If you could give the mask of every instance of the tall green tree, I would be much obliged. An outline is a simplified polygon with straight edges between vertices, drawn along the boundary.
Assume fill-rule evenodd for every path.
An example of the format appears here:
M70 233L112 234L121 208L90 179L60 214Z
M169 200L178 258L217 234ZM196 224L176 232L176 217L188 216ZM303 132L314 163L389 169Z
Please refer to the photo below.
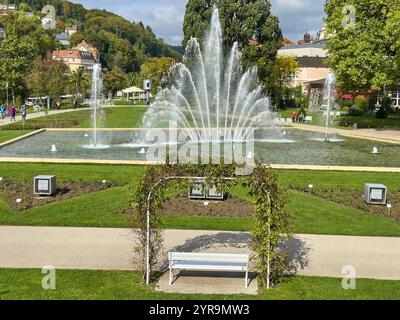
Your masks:
M41 97L44 96L49 96L53 102L62 95L66 93L66 89L68 81L68 67L64 63L59 61L53 60L50 54L43 58L38 57L35 61L33 69L31 73L27 79L27 84L29 89L33 95Z
M114 98L117 92L127 87L128 81L127 76L123 71L123 70L117 67L110 71L106 73L105 73L103 82L104 84L104 91L107 96L110 92Z
M272 73L271 80L269 84L270 91L273 92L273 98L276 105L279 105L292 82L293 77L297 72L299 68L297 58L292 56L287 56L281 55L277 57L274 65Z
M153 83L153 87L152 91L155 92L157 91L162 79L164 75L170 68L175 62L175 60L171 58L164 57L162 58L156 58L149 61L141 66L141 70L140 75L143 79L150 79Z
M329 58L328 62L335 72L337 77L339 87L354 94L365 93L370 89L381 90L386 86L390 87L394 83L396 71L395 58L398 54L398 30L397 32L388 27L391 17L398 16L400 0L327 0L325 7L327 15L327 25ZM398 27L398 22L392 20L392 25Z
M223 34L223 44L226 51L231 47L234 42L238 42L243 54L243 61L246 68L253 66L257 66L260 79L266 84L271 76L273 67L277 52L282 45L282 34L279 24L279 19L271 14L271 3L267 0L189 0L186 9L184 24L184 36L183 45L185 46L190 37L195 37L201 41L203 40L205 33L208 30L214 6L218 6L220 14L220 18Z

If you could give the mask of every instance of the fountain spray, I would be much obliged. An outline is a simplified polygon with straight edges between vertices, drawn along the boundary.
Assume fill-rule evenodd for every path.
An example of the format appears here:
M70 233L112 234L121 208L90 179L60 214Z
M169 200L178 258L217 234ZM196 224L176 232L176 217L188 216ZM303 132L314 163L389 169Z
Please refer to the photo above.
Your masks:
M97 125L98 113L99 101L101 97L102 89L102 81L100 73L101 73L101 65L96 63L93 67L92 81L91 100L92 117L93 131L93 138L92 136L93 141L92 142L94 147L97 147L98 141Z
M330 115L332 110L334 100L333 102L332 95L334 89L335 91L336 79L334 72L330 72L326 80L325 85L325 93L327 97L327 107L326 122L325 141L329 143L329 135Z

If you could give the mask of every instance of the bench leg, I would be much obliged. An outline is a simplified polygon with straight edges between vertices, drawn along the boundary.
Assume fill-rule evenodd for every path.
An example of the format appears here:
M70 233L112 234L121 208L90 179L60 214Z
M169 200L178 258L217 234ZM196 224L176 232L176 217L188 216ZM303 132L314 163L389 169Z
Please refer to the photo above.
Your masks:
M172 268L170 268L169 273L169 286L173 285L172 284L172 276L173 278Z
M245 287L248 288L248 270L246 270L245 281Z

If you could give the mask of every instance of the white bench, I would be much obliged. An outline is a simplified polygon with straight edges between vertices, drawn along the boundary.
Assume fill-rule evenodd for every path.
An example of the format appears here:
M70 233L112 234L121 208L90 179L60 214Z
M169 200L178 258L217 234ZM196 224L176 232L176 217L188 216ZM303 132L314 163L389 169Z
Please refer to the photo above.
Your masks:
M220 254L198 253L185 253L169 252L168 256L169 260L169 285L172 285L173 279L173 270L177 269L181 270L216 271L245 272L245 287L248 287L249 256L246 254Z

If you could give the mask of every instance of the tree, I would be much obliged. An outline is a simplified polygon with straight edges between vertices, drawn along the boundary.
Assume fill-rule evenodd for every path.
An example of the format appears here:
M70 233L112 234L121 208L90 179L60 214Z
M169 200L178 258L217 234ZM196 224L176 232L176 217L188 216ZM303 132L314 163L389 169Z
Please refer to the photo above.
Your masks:
M72 72L69 78L69 83L73 92L75 96L80 95L84 96L90 86L90 79L87 73L84 69L80 68Z
M141 66L140 76L144 79L148 79L152 80L153 84L153 92L157 91L158 88L164 75L171 67L175 63L175 59L165 57L153 59L146 63Z
M394 85L398 87L400 86L400 1L397 0L397 6L391 6L388 14L388 18L384 32L385 36L385 42L390 44L390 49L394 56L394 67L391 74Z
M25 84L25 78L31 68L32 63L35 58L37 50L36 46L33 44L27 36L22 37L18 37L14 34L8 33L6 39L0 43L0 78L1 86L5 87L7 82L9 87L12 91L13 95L24 94Z
M0 16L0 22L5 26L7 37L0 44L0 87L4 88L8 82L10 90L16 95L20 95L25 98L27 94L25 79L31 71L34 59L38 56L46 57L46 53L56 48L56 41L53 36L43 29L41 26L40 20L35 17L27 17L21 12L15 12L5 16Z
M189 0L186 9L184 24L184 36L183 45L185 46L190 37L196 37L200 42L203 40L205 32L208 30L214 5L217 5L219 9L223 36L223 45L226 52L231 46L237 41L243 53L243 63L246 68L257 66L260 80L266 85L272 73L274 63L278 50L282 44L282 34L279 24L279 20L270 13L271 3L267 0Z
M104 78L104 90L105 94L111 93L113 97L115 96L117 92L125 88L126 88L128 82L126 74L120 68L116 67L110 71L105 73Z
M280 104L292 81L293 77L296 73L298 69L297 57L282 55L277 57L273 69L271 77L270 87L270 91L273 92L273 98L276 105Z
M369 89L381 90L386 86L391 86L394 81L393 76L396 72L395 57L398 51L396 44L398 40L398 31L389 30L388 25L390 18L395 15L399 18L399 0L328 0L325 5L328 39L327 47L329 51L328 63L335 71L339 87L343 90L352 92L355 97L358 93L367 93ZM398 21L392 20L390 29L396 25L398 30Z
M50 96L51 100L54 101L62 95L66 93L66 89L68 81L68 67L64 63L59 61L53 60L50 54L43 58L38 57L34 62L34 66L31 73L27 79L27 84L30 91L36 96L41 97L46 96Z

